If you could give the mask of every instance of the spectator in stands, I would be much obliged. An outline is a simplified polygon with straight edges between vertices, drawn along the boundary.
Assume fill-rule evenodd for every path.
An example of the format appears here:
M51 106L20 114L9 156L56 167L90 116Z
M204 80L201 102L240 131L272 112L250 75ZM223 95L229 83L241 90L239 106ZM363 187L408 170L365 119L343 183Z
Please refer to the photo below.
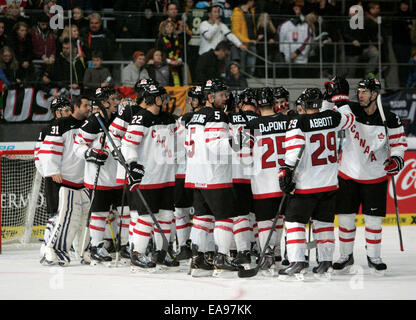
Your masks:
M83 31L88 29L89 25L89 23L87 19L84 16L83 10L79 7L74 7L72 11L71 25L75 25L77 26L79 31Z
M86 48L84 43L80 36L79 28L75 25L71 25L71 40L75 42L77 46L77 55L83 58L84 60L85 56ZM69 39L69 26L65 26L57 42L57 52L61 52L62 50L62 45L63 41L67 38Z
M367 60L368 63L364 66L365 75L358 75L358 77L364 77L369 73L374 73L377 67L379 53L376 46L377 42L377 34L369 34L370 30L366 27L368 24L368 18L364 19L364 29L352 29L350 26L350 19L359 13L358 6L352 6L349 10L349 18L344 24L343 35L344 41L352 44L345 44L345 54L347 69L347 77L352 78L356 77L357 63L361 60Z
M229 65L229 75L226 77L225 82L227 86L231 89L237 90L240 89L244 89L248 87L248 83L246 77L242 76L240 72L240 66L237 61L232 61Z
M408 68L408 76L406 86L406 88L416 88L416 49L412 51L411 58L407 63L411 65Z
M308 63L309 53L311 48L310 44L312 39L312 30L305 20L305 16L302 14L303 2L296 1L293 6L292 14L295 14L295 17L281 24L279 31L279 49L284 55L286 63L295 64L295 65L292 69L292 77L303 77L309 72L305 65Z
M240 6L234 8L231 18L232 33L236 35L239 40L247 46L248 50L256 53L256 40L257 36L255 14L255 9L253 8L254 0L242 0ZM233 52L232 57L235 58L239 56L239 60L243 69L249 74L252 75L254 74L255 68L256 57L250 54L246 51L237 50L233 48Z
M270 14L273 23L275 27L281 26L279 25L287 20L287 19L283 16L291 14L291 8L288 0L271 0L264 4L263 12L266 12Z
M18 22L13 28L13 32L10 40L11 46L13 49L17 59L19 63L19 68L20 68L23 80L29 80L32 78L33 70L33 66L32 62L33 58L33 48L31 36L28 32L28 25L23 22Z
M83 83L86 94L93 94L97 88L102 87L108 86L112 84L112 79L110 71L102 65L103 61L103 54L99 51L92 51L92 63L93 67L86 69L83 79Z
M95 12L89 15L89 26L86 32L82 33L81 37L87 48L86 57L87 55L87 60L90 60L92 51L101 51L103 55L103 60L112 60L115 49L115 43L114 36L112 32L103 28L102 23L101 15Z
M147 70L145 67L146 59L144 53L141 51L135 51L132 57L132 62L123 69L121 77L123 87L124 86L131 87L133 88L135 84L138 80L146 79L150 78Z
M162 86L173 86L173 81L169 66L166 62L166 57L162 51L154 48L149 50L146 56L146 68L148 72L149 77L157 81Z
M59 55L56 56L55 62L52 66L49 72L45 72L42 80L44 84L60 88L65 87L65 88L69 87L75 90L75 89L79 90L82 86L83 79L85 71L85 65L81 57L77 55L76 43L72 40L72 45L67 37L62 44L62 50ZM72 69L72 80L71 77L71 67Z
M201 55L198 60L196 73L197 77L196 80L196 84L202 85L209 79L219 78L223 78L223 62L229 53L231 48L229 43L226 40L219 42L215 49L213 49Z
M164 6L165 0L148 0L142 2L143 8L139 11L144 13L144 17L142 18L141 29L142 37L148 39L152 39L156 38L158 34L158 29L154 26L158 26L163 19Z
M185 0L184 6L183 7L183 11L184 13L188 13L194 6L195 5L194 0Z
M19 22L23 22L29 25L29 20L21 16L20 10L20 6L18 2L9 2L7 6L4 22L5 24L5 29L6 33L9 37L12 35L15 24Z
M157 39L155 44L155 48L161 50L165 54L167 58L166 60L170 68L170 70L173 80L174 86L180 86L182 82L183 77L182 76L183 62L182 58L183 52L183 43L181 38L177 35L174 22L169 19L162 21L159 27L159 35Z
M166 19L168 19L175 23L175 27L176 33L179 34L183 33L185 27L186 32L189 36L192 34L188 27L185 25L183 20L182 20L180 15L178 15L179 9L177 2L173 1L172 1L167 4L166 9L167 16Z
M36 79L41 78L46 68L47 68L55 62L56 50L56 35L50 30L49 25L49 17L45 15L40 15L37 20L37 24L30 29L29 32L31 34L33 47L34 59L39 59L43 60L46 65L34 65L35 69L35 73Z
M413 28L412 20L412 16L409 9L409 2L405 0L400 1L399 9L392 21L392 45L395 55L397 63L407 63L410 57L411 53L412 46L411 39L411 31ZM408 66L398 66L398 70L399 82L402 87L406 84L408 73Z
M268 13L264 12L265 13L261 13L258 19L256 29L257 27L257 54L265 58L269 61L274 61L277 54L277 30L272 21ZM267 58L265 55L265 41L267 41ZM264 71L260 73L258 69L258 76L264 76ZM264 30L266 26L266 31Z
M212 5L208 10L208 20L203 21L200 25L200 32L201 36L200 40L199 55L201 55L210 50L215 49L218 43L226 39L230 41L237 47L245 51L247 47L235 36L225 24L221 22L220 11L220 5Z
M19 64L14 54L13 49L7 46L5 46L0 49L0 68L4 74L5 78L2 79L3 83L2 88L3 91L8 89L12 89L21 84L22 83L22 79L19 68Z
M0 20L0 48L4 47L9 45L9 40L7 35L5 31L5 25L4 21Z

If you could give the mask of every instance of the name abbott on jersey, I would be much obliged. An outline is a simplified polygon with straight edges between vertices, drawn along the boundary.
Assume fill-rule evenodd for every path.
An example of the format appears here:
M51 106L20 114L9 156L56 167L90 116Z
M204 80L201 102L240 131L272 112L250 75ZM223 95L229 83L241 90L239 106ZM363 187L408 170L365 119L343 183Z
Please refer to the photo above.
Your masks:
M325 117L321 118L315 119L310 119L310 127L312 128L323 127L332 126L332 117Z

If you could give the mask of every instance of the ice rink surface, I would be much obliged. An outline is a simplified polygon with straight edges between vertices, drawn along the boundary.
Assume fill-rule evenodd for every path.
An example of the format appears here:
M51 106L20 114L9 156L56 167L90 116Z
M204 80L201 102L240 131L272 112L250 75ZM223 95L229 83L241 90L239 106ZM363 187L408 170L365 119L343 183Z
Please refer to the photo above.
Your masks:
M38 247L23 250L12 245L3 247L3 252L0 256L0 300L9 300L89 300L116 299L153 300L290 300L328 300L401 300L416 299L416 227L403 226L402 230L405 252L400 252L397 227L393 226L383 226L382 258L389 268L383 277L370 274L365 254L364 227L358 227L354 251L355 265L353 274L334 274L330 281L318 280L313 277L311 269L316 265L314 250L311 255L311 266L304 282L284 282L277 279L259 275L247 279L233 278L229 279L207 278L193 278L186 273L185 266L182 271L153 274L143 273L131 273L129 267L108 268L103 266L94 267L82 265L77 260L67 267L49 266L40 265ZM338 250L336 246L335 259L338 259Z

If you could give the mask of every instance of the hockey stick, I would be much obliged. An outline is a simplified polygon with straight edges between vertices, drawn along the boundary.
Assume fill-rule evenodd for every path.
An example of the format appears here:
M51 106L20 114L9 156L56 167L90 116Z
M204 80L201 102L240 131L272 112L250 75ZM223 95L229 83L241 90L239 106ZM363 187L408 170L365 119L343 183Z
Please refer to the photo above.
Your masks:
M400 251L404 251L400 222L400 218L398 205L396 189L395 184L395 180L394 176L391 176L391 182L393 190L393 194L395 207L395 211L397 223L399 237L400 247ZM386 119L383 108L381 102L381 96L379 92L377 98L377 102L376 104L380 113L387 137L387 153L388 159L390 159L391 151L389 140L388 128Z
M259 271L264 258L273 233L279 217L283 212L283 204L286 202L287 196L286 192L282 198L279 206L277 214L274 219L265 244L262 250L256 267L251 269L244 269L243 267L239 268L238 273L238 277L242 278L246 278L255 276ZM304 144L300 150L297 157L293 170L293 176L302 156L305 146Z
M168 251L169 243L160 225L144 197L139 188L136 188L135 190L146 210L150 216L154 223L157 229L160 233L162 238L162 243L163 241L160 259L164 260ZM106 136L110 142L113 148L117 155L119 163L125 168L127 176L131 176L128 165L123 155L119 149L118 149L104 124L97 114L96 115L98 121Z
M84 251L87 248L84 248L89 228L92 211L91 210L92 204L94 199L97 186L98 182L99 175L101 167L100 165L97 165L97 170L94 181L94 185L90 198L90 205L86 222L86 226L84 231L83 240L81 244L81 249L80 251L81 259L83 259ZM104 150L105 146L105 136L102 141L100 150L101 152Z
M125 178L123 188L122 198L121 203L121 211L119 215L119 220L120 218L119 224L120 222L119 228L117 241L116 250L115 266L117 267L118 265L119 257L121 249L121 239L122 225L122 221L124 209L124 205L126 193L127 181L127 173L126 171Z

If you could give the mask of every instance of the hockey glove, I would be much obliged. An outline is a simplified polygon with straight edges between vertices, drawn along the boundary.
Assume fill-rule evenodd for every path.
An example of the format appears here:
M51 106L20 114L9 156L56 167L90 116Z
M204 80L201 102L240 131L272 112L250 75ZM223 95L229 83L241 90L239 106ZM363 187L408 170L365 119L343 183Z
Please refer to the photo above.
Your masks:
M278 176L279 176L279 183L281 190L285 193L289 194L294 192L295 188L295 184L293 181L293 167L285 165L280 168Z
M384 162L385 167L384 168L384 169L387 173L387 175L392 176L396 175L404 166L404 161L401 157L397 156L392 156Z
M144 177L145 170L144 172L144 167L136 162L132 162L129 166L129 173L128 177L129 189L130 191L134 191L138 187L141 182L143 175Z
M340 90L338 86L332 81L327 81L324 83L325 89L325 91L323 96L324 100L335 103L340 102L340 103L349 101L349 98L347 94L343 94Z
M116 161L119 161L120 160L118 156L119 153L115 150L114 149L111 153L113 157ZM118 147L118 151L121 152L120 149L120 147Z
M108 158L108 154L107 151L102 150L94 148L91 148L86 151L85 156L86 161L94 163L101 166L102 165L104 165L107 158Z

